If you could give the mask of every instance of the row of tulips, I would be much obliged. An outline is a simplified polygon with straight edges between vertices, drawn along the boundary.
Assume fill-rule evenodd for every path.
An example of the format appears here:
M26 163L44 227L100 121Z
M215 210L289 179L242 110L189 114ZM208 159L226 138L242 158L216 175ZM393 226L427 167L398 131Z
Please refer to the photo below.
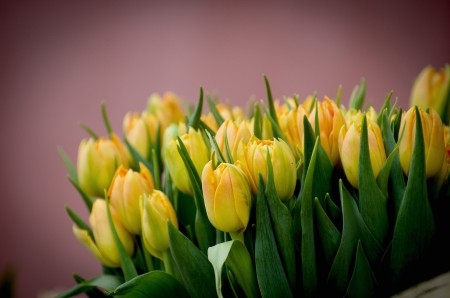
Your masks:
M98 288L107 289L104 295L211 296L244 295L250 297L279 295L288 296L297 295L314 296L325 293L335 296L385 295L394 293L422 279L450 269L449 259L441 254L448 223L442 213L442 206L447 206L450 162L450 132L436 110L413 107L406 112L391 103L391 91L378 114L372 107L362 111L365 93L364 80L351 96L348 110L340 102L340 88L334 101L326 96L322 102L313 95L300 102L297 96L273 101L267 78L268 105L256 103L250 117L240 108L223 105L207 97L210 113L202 115L203 91L194 111L187 116L175 94L151 95L144 113L127 113L123 122L123 142L111 129L104 104L102 111L108 133L108 138L100 137L84 124L81 125L92 137L80 143L76 170L62 150L61 155L69 171L69 179L82 196L90 212L89 226L68 206L67 211L74 221L73 230L76 237L103 265L104 275L88 280L75 276L78 285L60 297L68 297L83 292L100 295ZM440 267L431 272L425 262L440 262ZM415 270L424 270L423 274L410 274Z

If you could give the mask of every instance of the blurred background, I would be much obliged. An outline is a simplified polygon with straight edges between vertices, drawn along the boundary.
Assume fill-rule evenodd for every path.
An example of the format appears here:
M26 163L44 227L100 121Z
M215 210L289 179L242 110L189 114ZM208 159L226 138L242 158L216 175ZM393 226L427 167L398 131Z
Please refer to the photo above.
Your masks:
M107 1L35 2L26 4L13 1L0 3L0 135L1 139L0 206L0 272L10 265L17 274L16 290L19 297L36 297L50 291L58 292L75 285L72 272L89 279L101 273L100 264L72 235L72 223L64 208L66 204L87 220L87 211L77 192L66 178L67 172L57 152L60 145L75 163L79 142L88 135L77 124L80 120L102 135L106 134L101 117L101 102L105 101L113 128L121 136L123 118L127 111L143 111L150 93L172 91L193 105L198 99L200 85L207 93L217 92L221 101L244 107L249 98L267 100L262 74L267 74L275 98L297 94L303 99L316 91L320 100L326 95L334 98L338 87L342 85L342 103L347 104L353 88L364 77L367 82L366 99L379 109L387 93L392 90L404 109L408 106L411 84L422 68L428 65L440 68L450 60L450 1L364 1L348 0L302 3L295 1L176 1L119 2Z

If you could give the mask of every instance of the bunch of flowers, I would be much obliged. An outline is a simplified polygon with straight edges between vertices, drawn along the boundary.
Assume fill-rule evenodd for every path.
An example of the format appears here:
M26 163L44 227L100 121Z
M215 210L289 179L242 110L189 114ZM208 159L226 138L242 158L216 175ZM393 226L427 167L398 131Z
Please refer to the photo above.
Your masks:
M391 102L392 91L387 94L383 107L378 112L370 106L364 109L365 81L354 89L347 108L340 104L340 87L335 99L325 98L321 101L314 95L300 101L297 95L279 101L274 100L266 77L267 103L255 103L247 117L240 107L231 108L206 95L210 113L202 114L204 99L201 87L199 100L192 113L184 114L180 101L174 94L152 95L144 112L125 114L122 140L113 132L103 104L102 111L108 135L101 138L85 125L81 125L92 137L80 143L76 169L63 150L59 150L69 172L69 179L81 195L90 213L88 224L70 208L65 207L73 222L73 234L103 265L103 274L87 280L75 274L76 286L59 297L69 297L84 292L89 296L148 297L205 297L224 296L251 297L334 296L363 297L391 295L419 282L450 269L448 207L449 203L450 131L442 117L448 117L450 70L448 65L440 74L427 67L414 84L412 98L415 105L406 111Z

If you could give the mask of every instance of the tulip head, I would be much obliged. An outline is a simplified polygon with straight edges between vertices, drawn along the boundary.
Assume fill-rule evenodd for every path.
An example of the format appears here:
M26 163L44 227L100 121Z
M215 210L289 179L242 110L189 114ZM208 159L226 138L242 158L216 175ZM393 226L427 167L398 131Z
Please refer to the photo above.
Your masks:
M193 196L193 192L188 173L181 156L178 151L178 140L169 138L165 155L165 161L173 182L178 189L184 193ZM199 175L201 174L204 166L209 160L209 152L205 144L200 131L196 131L192 128L190 128L188 133L184 134L180 138L186 148L189 155Z
M244 121L239 126L234 121L229 119L229 120L224 121L217 131L215 138L219 148L224 157L226 155L225 136L225 132L228 140L228 144L234 160L237 158L237 149L238 145L241 140L246 143L250 140L251 134Z
M169 200L163 192L155 190L148 196L144 194L141 198L142 232L145 247L152 255L163 260L163 252L169 248L169 240L167 222L168 219L178 229L178 222L175 211L172 206Z
M361 124L354 123L347 129L345 125L340 130L338 143L341 162L345 173L348 180L353 187L358 188L358 182L359 178L358 176L359 164L360 146ZM367 118L368 141L370 158L372 169L375 179L376 179L380 171L386 160L386 154L382 137L381 130L377 124Z
M91 213L89 217L89 222L93 232L94 240L88 233L88 231L80 229L75 223L73 226L73 232L76 237L94 256L98 258L103 265L114 268L121 266L120 256L111 231L107 215L107 208L105 200L101 199L96 199L93 205ZM129 256L132 256L134 251L134 240L132 235L127 231L113 207L110 206L111 215L113 223L120 240Z
M150 139L152 143L155 142L156 132L158 124L156 117L152 115L145 112L141 115L137 113L132 113L130 112L125 115L123 122L123 130L126 137L128 141L131 145L143 158L148 159L149 157L149 149Z
M207 214L212 225L219 230L231 233L236 232L240 233L245 231L249 220L252 201L250 187L248 179L240 167L238 161L234 164L222 163L214 170L210 160L204 168L202 174L202 186Z
M449 121L443 117L448 117L448 111L450 107L449 103L448 105L450 88L450 65L446 63L445 68L443 68L439 71L430 66L425 67L421 72L415 81L411 90L410 103L411 107L416 105L425 110L431 108L435 109L444 121Z
M261 174L265 184L267 180L267 154L269 154L273 168L275 186L278 196L282 200L286 200L290 199L295 189L296 179L296 162L293 154L289 147L284 141L275 139L274 141L264 140L260 140L255 137L252 137L248 144L244 146L243 142L240 142L238 150L238 160L242 163L242 167L249 180L253 194L257 195L258 187L258 180L259 174Z
M317 108L318 121L319 127L321 144L334 166L340 163L339 148L338 144L339 134L342 127L346 125L345 119L341 111L338 107L335 102L326 97L323 102L317 102L310 114L309 119L313 129L315 132L316 108Z
M147 112L156 116L158 120L161 124L161 130L163 131L172 123L178 123L184 120L184 113L181 105L181 101L174 93L168 92L161 97L156 93L152 94L148 99Z
M117 170L109 189L108 194L111 204L117 212L127 230L136 235L140 234L141 230L141 214L139 204L140 197L144 194L150 194L154 188L153 179L149 170L141 163L140 166L140 172L137 172L130 169L127 170L121 166Z
M280 129L287 141L294 150L297 158L300 158L300 155L303 154L304 131L303 118L305 115L308 116L308 113L302 105L297 106L299 107L294 108L289 111L279 114L278 119Z
M425 151L425 155L426 175L427 179L436 175L440 170L444 160L444 135L442 122L438 114L434 109L430 109L429 113L424 112L421 108L418 108L421 119ZM401 165L404 173L408 176L413 152L416 126L416 116L415 107L412 107L404 114L401 120L400 132L404 130L403 137L400 143L399 150L399 156Z
M77 165L78 178L81 188L89 195L95 197L104 197L104 190L109 188L109 186L113 178L117 168L122 165L127 168L128 163L124 152L118 139L113 140L109 140L105 138L100 138L96 140L92 139L81 141L78 152Z

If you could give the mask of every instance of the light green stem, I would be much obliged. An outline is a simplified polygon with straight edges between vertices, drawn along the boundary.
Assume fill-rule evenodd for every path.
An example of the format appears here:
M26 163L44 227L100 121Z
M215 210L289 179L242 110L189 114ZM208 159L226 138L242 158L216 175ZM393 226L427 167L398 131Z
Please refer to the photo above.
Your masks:
M143 234L141 237L141 243L142 249L148 272L152 271L154 270L153 259L153 258L147 250L144 243Z
M172 257L170 251L170 249L167 249L167 250L163 252L164 264L166 273L170 274L170 275L174 276L173 272L172 261Z
M244 237L244 233L243 232L237 233L239 232L231 232L229 233L232 239L235 240L239 240L245 245Z

